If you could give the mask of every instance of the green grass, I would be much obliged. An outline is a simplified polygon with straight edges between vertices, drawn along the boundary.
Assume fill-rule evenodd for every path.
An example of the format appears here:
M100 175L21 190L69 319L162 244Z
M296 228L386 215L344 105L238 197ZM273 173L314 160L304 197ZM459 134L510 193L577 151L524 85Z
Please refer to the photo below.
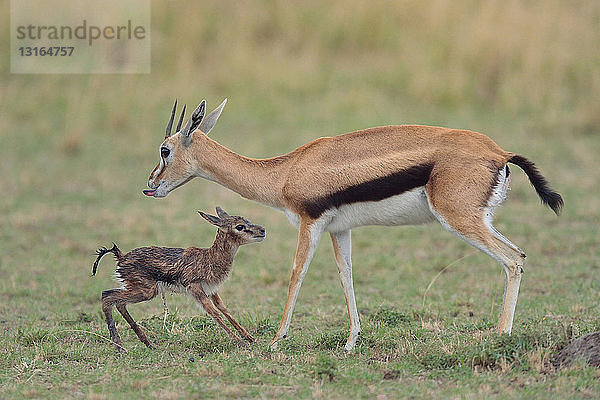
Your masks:
M204 2L175 5L152 4L152 75L10 75L7 56L0 66L0 188L0 349L0 398L591 398L600 391L599 372L581 365L557 372L550 363L552 356L572 337L599 330L600 212L597 185L600 180L600 98L599 11L598 2L440 2L370 2L368 6L345 2ZM391 123L419 123L466 128L485 132L504 148L532 158L567 202L561 218L544 209L521 171L513 169L512 190L496 218L495 226L528 254L512 337L495 335L504 282L501 266L435 225L399 228L364 227L353 231L355 290L364 333L352 355L342 352L348 329L345 304L329 242L323 239L301 289L289 336L275 353L267 349L281 316L297 234L281 213L248 201L210 182L195 180L161 200L146 199L140 192L157 160L163 130L174 97L193 106L206 96L211 109L227 96L230 100L211 136L235 151L258 158L284 153L317 137ZM242 248L221 294L236 317L258 339L254 347L239 348L184 295L168 296L171 314L163 330L161 299L129 307L158 349L148 351L118 315L115 320L128 352L118 357L110 344L100 308L100 291L112 287L113 263L103 259L96 277L89 277L95 248L115 242L124 250L145 245L208 246L215 230L196 215L196 210L213 211L215 204L267 227L268 239ZM0 48L8 52L8 27L3 30ZM8 15L9 2L2 2L3 15Z

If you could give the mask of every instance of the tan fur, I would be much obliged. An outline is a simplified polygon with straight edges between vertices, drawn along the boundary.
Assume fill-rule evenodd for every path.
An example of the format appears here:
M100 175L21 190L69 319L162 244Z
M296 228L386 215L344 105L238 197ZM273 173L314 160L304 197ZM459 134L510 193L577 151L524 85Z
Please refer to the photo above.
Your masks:
M499 261L504 266L507 276L503 310L499 325L500 332L510 333L522 269L524 254L489 225L491 220L490 199L496 187L499 174L514 154L503 150L488 137L477 132L419 125L403 125L372 128L336 136L317 139L285 155L266 159L252 159L237 154L213 141L200 131L194 132L191 144L186 148L178 133L166 139L164 145L173 149L173 162L161 169L160 163L147 184L157 192L156 197L166 196L169 191L185 183L195 176L203 177L223 185L245 197L282 210L299 228L297 251L294 260L287 297L280 326L271 344L274 349L279 340L286 336L299 290L317 243L336 212L318 202L330 195L352 190L361 185L371 185L417 167L430 168L424 191L431 212L446 228ZM360 332L352 282L350 229L330 232L336 261L346 299L351 331L346 347L347 351L353 348ZM406 204L420 206L417 193ZM310 202L317 202L318 210L311 212Z
M363 130L333 137L320 138L301 147L286 155L265 159L255 159L241 156L218 144L200 131L195 131L191 146L186 147L182 144L178 133L164 140L172 147L175 156L172 163L162 168L157 176L153 177L160 165L155 168L149 179L149 186L155 188L161 180L172 183L172 190L196 176L200 176L217 182L235 191L244 197L276 207L289 209L299 214L304 214L302 202L348 186L384 176L392 171L403 169L419 163L433 162L436 166L436 174L451 176L456 173L485 174L474 179L481 181L489 178L485 185L487 190L491 178L492 166L502 167L513 154L504 151L486 136L475 132L427 126L387 126Z

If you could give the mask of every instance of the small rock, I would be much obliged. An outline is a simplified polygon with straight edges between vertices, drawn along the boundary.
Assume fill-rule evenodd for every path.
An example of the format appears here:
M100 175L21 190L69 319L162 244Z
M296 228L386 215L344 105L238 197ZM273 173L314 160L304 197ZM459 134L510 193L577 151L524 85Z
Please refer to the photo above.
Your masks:
M194 357L189 357L188 361L189 359L189 362L194 362L195 361Z

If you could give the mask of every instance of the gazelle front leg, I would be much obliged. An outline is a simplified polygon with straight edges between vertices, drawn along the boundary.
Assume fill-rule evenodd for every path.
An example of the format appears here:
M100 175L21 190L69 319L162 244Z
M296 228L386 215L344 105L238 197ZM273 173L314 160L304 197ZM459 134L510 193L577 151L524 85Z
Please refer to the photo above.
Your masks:
M330 233L336 261L338 268L340 281L343 288L346 301L348 314L350 322L350 334L345 347L346 351L351 351L355 346L357 340L361 332L360 322L357 310L354 292L352 275L351 246L351 231L347 230L339 233Z
M288 294L281 321L278 330L275 335L270 344L271 350L276 350L278 342L287 336L294 308L300 288L322 234L323 230L314 220L312 224L305 220L301 220L299 228L298 243L288 290Z

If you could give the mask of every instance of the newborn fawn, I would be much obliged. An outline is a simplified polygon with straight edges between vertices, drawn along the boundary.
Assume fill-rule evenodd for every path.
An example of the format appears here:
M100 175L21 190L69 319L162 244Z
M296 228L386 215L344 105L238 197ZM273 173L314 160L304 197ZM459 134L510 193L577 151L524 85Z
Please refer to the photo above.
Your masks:
M193 296L207 313L212 316L231 338L241 341L239 337L228 328L218 310L222 313L245 340L252 343L255 339L234 319L217 292L220 285L228 276L231 270L234 257L240 245L262 241L266 235L264 227L253 224L241 216L230 216L219 207L215 207L219 217L199 212L202 217L219 228L213 245L209 248L187 247L189 248L145 247L137 248L123 255L115 243L111 249L103 247L97 251L97 258L93 264L92 275L95 275L99 261L107 253L112 252L116 259L116 278L123 283L121 288L102 291L102 307L112 340L119 351L123 350L120 337L116 329L111 310L114 305L135 332L140 340L149 348L153 348L147 337L128 312L125 305L150 300L165 289L176 292L186 292Z

